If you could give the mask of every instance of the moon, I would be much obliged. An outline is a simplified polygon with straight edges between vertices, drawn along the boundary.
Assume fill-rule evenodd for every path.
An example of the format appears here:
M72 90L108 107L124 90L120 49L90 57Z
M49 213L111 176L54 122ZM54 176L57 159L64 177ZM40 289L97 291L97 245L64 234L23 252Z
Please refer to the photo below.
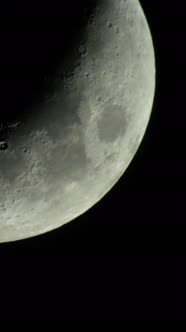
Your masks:
M153 44L150 30L143 11L138 0L103 0L98 3L88 21L77 48L59 65L52 82L52 87L37 104L30 106L24 121L16 124L8 124L9 131L8 146L3 136L0 152L0 242L5 242L28 238L50 231L57 228L81 215L97 203L114 185L124 173L134 156L144 136L149 120L153 103L155 88L155 60ZM68 71L66 75L61 75L68 66Z

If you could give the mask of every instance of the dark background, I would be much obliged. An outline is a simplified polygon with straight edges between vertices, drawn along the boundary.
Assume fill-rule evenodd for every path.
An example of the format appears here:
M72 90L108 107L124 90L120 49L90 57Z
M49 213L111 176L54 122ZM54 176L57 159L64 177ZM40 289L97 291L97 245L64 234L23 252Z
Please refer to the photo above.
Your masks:
M141 2L150 26L155 47L157 71L156 92L151 120L142 144L135 157L124 175L111 191L99 203L86 213L71 223L49 233L31 239L0 245L0 266L2 317L27 317L32 320L36 317L42 318L53 317L57 319L74 318L103 318L108 320L112 318L156 320L163 319L170 321L176 319L183 322L183 302L184 218L184 193L185 179L184 168L185 138L184 131L185 123L183 118L185 73L183 42L184 21L186 17L183 9L167 1L143 0ZM82 1L70 10L74 13L73 8L81 12L83 5ZM33 80L34 84L39 78L37 69ZM61 1L62 9L66 8L65 1ZM52 64L51 58L47 60ZM48 62L44 70L48 68Z

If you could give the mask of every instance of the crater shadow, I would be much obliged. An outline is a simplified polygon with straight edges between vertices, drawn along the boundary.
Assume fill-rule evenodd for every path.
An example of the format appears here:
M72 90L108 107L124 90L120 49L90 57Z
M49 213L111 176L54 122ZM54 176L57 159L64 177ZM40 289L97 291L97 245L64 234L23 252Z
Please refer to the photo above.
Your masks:
M78 42L80 42L81 34L87 23L90 16L100 0L73 0L59 1L53 0L45 3L38 1L36 5L27 1L9 8L5 6L1 8L0 19L0 37L1 45L0 60L1 76L0 74L1 95L0 122L13 121L23 121L26 110L39 101L42 95L47 93L47 89L45 79L52 81L55 72Z

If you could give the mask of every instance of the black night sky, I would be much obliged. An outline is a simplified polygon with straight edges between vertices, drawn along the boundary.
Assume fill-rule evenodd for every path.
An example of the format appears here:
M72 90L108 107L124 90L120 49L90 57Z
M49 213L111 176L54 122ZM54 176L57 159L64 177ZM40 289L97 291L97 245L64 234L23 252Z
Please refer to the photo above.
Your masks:
M0 245L0 268L2 317L7 318L11 311L11 317L19 318L23 316L31 320L37 317L45 318L49 316L57 319L72 318L103 318L107 320L111 318L149 319L183 320L183 301L184 221L184 187L185 181L184 166L185 140L184 129L185 123L182 117L183 106L181 100L184 95L185 71L182 31L184 31L185 12L168 1L140 0L148 20L153 38L156 56L157 74L155 99L151 119L142 144L125 174L109 193L94 207L71 223L49 233L30 239ZM11 98L7 98L7 88L4 84L3 107L8 99L11 104ZM83 0L75 8L79 16L83 6ZM33 75L33 82L40 79L37 71ZM61 1L62 9L66 8L65 1ZM69 33L74 35L73 28ZM6 70L2 75L6 78ZM21 84L25 80L23 74ZM11 112L8 116L13 117ZM7 85L9 80L5 79Z

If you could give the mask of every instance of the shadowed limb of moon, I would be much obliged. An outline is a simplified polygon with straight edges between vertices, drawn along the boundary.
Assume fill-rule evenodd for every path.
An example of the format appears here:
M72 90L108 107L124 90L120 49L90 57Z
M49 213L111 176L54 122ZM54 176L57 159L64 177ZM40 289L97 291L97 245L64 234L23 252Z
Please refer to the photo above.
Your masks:
M145 17L138 0L102 0L100 1L90 1L91 7L77 34L70 31L73 40L73 44L61 51L54 43L56 58L53 66L48 59L40 71L38 64L32 77L33 81L26 86L27 96L31 100L30 104L22 101L19 105L24 106L25 112L8 113L8 120L17 120L22 123L17 129L7 133L8 148L0 150L0 242L12 241L26 238L47 232L60 226L74 219L86 211L102 198L120 178L128 166L137 150L144 135L151 112L155 87L155 66L153 45L149 29ZM38 71L41 75L40 85L35 88L34 96L29 94L38 78ZM18 104L22 97L14 93ZM24 83L25 75L20 76ZM57 38L61 37L58 31ZM23 69L27 67L29 60Z

